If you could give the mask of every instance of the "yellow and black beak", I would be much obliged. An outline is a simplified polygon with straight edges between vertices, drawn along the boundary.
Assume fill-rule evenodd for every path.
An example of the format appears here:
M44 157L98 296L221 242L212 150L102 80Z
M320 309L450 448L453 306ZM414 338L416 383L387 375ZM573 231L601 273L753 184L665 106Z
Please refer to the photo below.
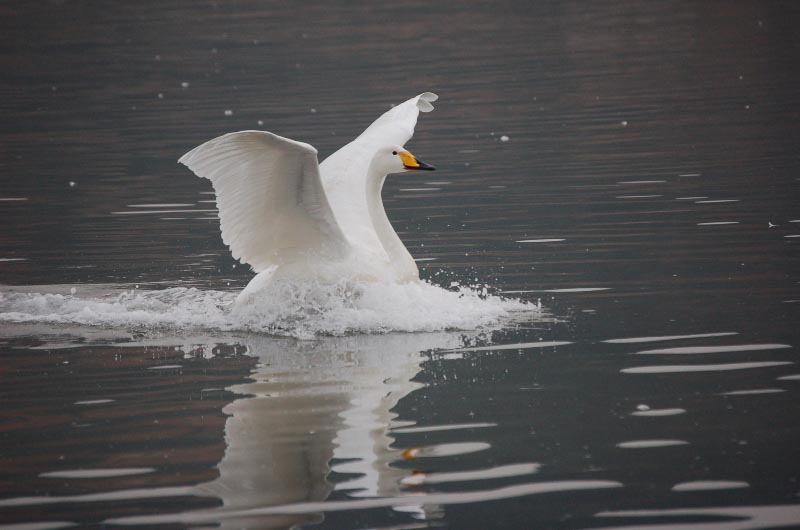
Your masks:
M434 170L436 168L417 159L414 155L407 151L400 151L398 153L405 168L409 170Z

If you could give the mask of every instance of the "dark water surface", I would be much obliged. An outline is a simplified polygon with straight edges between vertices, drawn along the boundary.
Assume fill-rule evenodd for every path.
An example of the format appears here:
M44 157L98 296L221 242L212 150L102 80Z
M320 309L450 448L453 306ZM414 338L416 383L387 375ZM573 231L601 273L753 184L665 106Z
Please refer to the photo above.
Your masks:
M0 284L0 395L0 524L33 527L138 525L142 527L307 528L753 528L800 527L800 249L800 9L795 2L595 2L311 3L173 0L161 2L13 2L0 6ZM383 189L387 212L428 280L446 287L455 282L486 285L524 300L541 300L545 310L512 325L479 330L351 335L304 340L214 329L109 325L87 304L71 310L71 324L48 324L9 314L14 293L38 293L27 310L45 320L72 302L127 290L182 286L217 292L241 289L253 275L232 259L220 239L210 185L175 162L196 144L225 132L258 127L315 145L323 158L354 137L387 108L428 89L441 95L433 114L422 115L410 148L439 171L391 177Z

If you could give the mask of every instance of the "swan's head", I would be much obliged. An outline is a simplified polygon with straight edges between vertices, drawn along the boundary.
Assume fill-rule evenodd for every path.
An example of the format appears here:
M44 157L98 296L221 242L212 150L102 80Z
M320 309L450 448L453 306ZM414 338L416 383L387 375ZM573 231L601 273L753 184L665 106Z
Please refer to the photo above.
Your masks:
M378 170L383 174L398 173L415 170L434 170L435 168L418 159L411 153L402 147L398 146L389 146L378 151L374 157L372 163L373 167Z

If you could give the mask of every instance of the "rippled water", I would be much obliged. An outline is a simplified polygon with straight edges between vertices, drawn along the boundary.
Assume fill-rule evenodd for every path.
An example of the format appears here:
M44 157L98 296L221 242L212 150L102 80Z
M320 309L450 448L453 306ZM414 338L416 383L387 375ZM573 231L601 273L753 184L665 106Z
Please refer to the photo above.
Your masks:
M768 528L800 526L799 416L800 212L798 8L789 2L442 3L344 4L174 1L157 4L23 3L1 7L0 232L0 395L0 524L40 529L72 525L255 528ZM377 290L355 300L327 297L319 309L264 328L264 314L231 317L228 304L252 276L221 244L210 186L175 162L188 149L223 132L258 127L314 144L324 158L357 134L385 109L427 89L441 94L434 113L422 115L410 147L438 172L391 177L383 190L387 211L430 285L413 292Z

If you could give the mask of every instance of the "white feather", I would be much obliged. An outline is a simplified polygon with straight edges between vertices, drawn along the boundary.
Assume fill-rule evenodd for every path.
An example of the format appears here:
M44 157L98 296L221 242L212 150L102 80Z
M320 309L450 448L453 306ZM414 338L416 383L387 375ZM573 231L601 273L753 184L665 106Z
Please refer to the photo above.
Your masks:
M331 210L320 180L317 152L312 146L263 131L243 131L224 135L204 143L186 154L179 160L198 175L210 179L215 189L223 242L230 247L233 256L260 272L312 253L340 256L347 252L348 244Z
M380 195L385 175L375 175L370 164L380 149L395 145L402 146L412 137L419 112L429 112L437 96L431 93L423 93L393 108L381 116L357 138L326 159L320 166L317 161L317 152L312 146L263 131L244 131L227 134L206 142L186 154L178 160L199 176L211 180L216 194L223 241L229 246L234 257L249 265L264 277L256 277L246 291L250 297L257 286L260 290L274 277L309 277L314 266L328 270L326 277L388 277L400 282L418 278L417 266L386 217Z

